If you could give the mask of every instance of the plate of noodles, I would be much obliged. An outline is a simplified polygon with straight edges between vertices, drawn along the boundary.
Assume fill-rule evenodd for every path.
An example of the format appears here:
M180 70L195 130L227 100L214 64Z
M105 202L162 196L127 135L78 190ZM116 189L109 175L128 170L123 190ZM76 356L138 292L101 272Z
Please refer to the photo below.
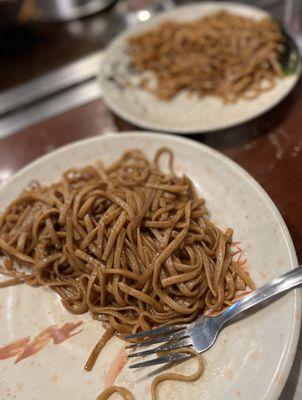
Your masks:
M222 2L199 2L201 3L178 7L161 14L128 30L113 41L105 54L99 76L99 81L104 99L114 112L134 124L148 129L181 133L198 133L216 131L243 123L264 113L276 105L292 90L300 75L299 56L293 41L265 11L251 6L236 3ZM289 61L292 67L287 68Z
M41 158L27 166L0 189L1 212L0 223L0 356L1 398L31 400L73 399L77 400L118 398L155 400L212 399L277 400L287 378L296 349L301 319L301 292L293 291L264 309L226 328L210 350L170 369L170 376L161 376L153 367L136 370L128 369L125 335L161 325L190 322L202 314L217 313L257 287L298 264L292 241L281 215L269 197L254 179L238 165L216 151L191 140L152 133L131 132L92 138L71 144Z

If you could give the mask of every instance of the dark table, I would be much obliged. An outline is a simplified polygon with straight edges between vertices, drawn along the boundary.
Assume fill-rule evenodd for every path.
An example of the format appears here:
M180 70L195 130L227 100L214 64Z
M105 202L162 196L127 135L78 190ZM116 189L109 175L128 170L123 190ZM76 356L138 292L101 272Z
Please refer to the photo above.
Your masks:
M299 261L302 264L302 84L301 79L295 90L278 106L273 110L252 122L226 131L191 137L196 140L214 147L231 158L247 170L264 188L278 207L290 231L297 253ZM136 129L128 123L113 115L100 98L99 99L68 112L47 120L0 140L0 184L4 182L23 166L40 156L73 141L109 132L120 134L124 131ZM302 348L302 340L300 340L299 349L290 376L280 400L297 400L302 398L302 377L300 371Z

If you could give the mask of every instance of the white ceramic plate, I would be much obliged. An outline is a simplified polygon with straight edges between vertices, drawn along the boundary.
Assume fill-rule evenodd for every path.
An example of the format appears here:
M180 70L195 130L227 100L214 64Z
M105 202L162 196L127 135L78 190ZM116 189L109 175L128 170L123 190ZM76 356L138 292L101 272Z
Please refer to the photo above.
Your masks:
M132 36L151 29L165 20L190 21L215 12L219 10L225 10L245 16L258 19L268 15L265 11L243 4L224 2L200 2L202 3L179 7L160 15L125 32L112 42L105 55L99 76L99 80L105 102L110 106L115 113L134 124L148 129L178 133L200 133L220 130L224 128L228 128L247 121L260 115L277 105L293 88L299 77L298 73L288 77L278 80L274 89L263 94L254 100L241 100L234 104L225 104L218 98L211 96L200 98L194 96L188 97L185 91L169 101L162 101L144 90L138 88L137 79L129 71L130 59L127 49L127 39ZM136 83L131 87L124 82ZM114 74L114 80L111 79Z
M204 196L214 221L222 227L232 226L235 231L235 240L240 240L249 263L251 276L259 286L298 264L291 239L280 214L268 196L250 175L230 160L214 150L193 141L160 134L127 133L93 138L78 142L63 148L36 161L25 168L0 190L1 208L9 203L33 178L46 184L58 180L62 172L70 167L90 164L101 158L107 165L117 158L124 150L135 147L141 149L151 158L160 146L170 146L175 154L177 172L187 174L194 182L200 194ZM35 288L22 285L0 290L0 348L4 345L29 336L33 338L54 323L60 326L67 322L85 322L79 327L83 331L59 345L54 345L52 340L46 340L47 346L38 353L15 364L17 356L0 361L0 399L37 400L69 399L78 400L93 400L106 385L112 382L124 344L121 340L114 338L105 348L91 373L85 372L83 368L88 355L103 331L99 323L91 319L90 315L75 316L65 310L54 292L45 288ZM160 387L160 399L172 400L183 400L190 396L190 400L277 400L288 375L296 349L301 317L301 294L297 291L292 292L260 312L225 329L211 350L205 353L206 366L203 378L194 383L166 382ZM137 400L150 399L150 379L141 379L151 369L134 371L124 367L116 379L116 384L125 386L133 391ZM182 371L188 371L195 367L193 360L181 366Z

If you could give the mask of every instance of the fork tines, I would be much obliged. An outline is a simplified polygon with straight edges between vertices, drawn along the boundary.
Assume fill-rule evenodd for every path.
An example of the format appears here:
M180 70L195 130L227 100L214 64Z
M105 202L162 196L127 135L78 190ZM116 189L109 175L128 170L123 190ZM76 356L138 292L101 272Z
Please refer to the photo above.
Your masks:
M174 350L185 347L191 347L192 345L191 341L189 340L189 336L185 336L177 338L179 340L177 341L168 342L168 344L165 343L165 344L148 350L140 351L134 353L130 353L127 358L130 358L149 355L154 354L171 351Z
M179 361L183 361L192 357L190 355L182 353L175 353L173 354L165 355L165 356L138 363L130 365L129 368L133 369L143 367L155 365L169 363Z
M131 335L127 336L126 339L142 339L142 341L127 346L127 348L136 348L149 346L160 343L164 343L162 345L154 347L151 349L131 353L127 356L130 358L162 353L185 347L189 347L193 345L187 331L187 325L175 325L173 326L165 326ZM157 358L130 365L130 368L134 368L178 361L184 360L191 357L186 354L178 353L170 353Z
M154 337L154 338L129 345L125 348L133 348L144 347L164 342L168 342L177 339L185 339L187 336L184 331L185 330L181 330L166 335Z
M177 331L186 329L186 325L166 325L168 326L164 326L157 328L145 331L130 335L126 336L125 339L141 339L152 336L165 334L175 332Z

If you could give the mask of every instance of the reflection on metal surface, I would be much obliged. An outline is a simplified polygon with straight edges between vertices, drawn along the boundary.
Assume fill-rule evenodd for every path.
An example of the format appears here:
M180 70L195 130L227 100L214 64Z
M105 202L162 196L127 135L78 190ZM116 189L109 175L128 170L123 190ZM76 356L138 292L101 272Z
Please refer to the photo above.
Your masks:
M122 0L117 3L115 9L115 13L117 17L119 17L125 26L131 26L148 20L159 12L166 11L174 7L175 5L173 0Z
M74 62L34 80L30 81L15 88L5 91L0 94L0 116L16 110L21 107L42 99L50 95L91 79L97 75L100 65L103 53L104 52L97 52L79 61Z
M146 10L142 10L138 12L137 11L137 16L138 20L142 22L146 21L151 18L151 14L150 11Z
M90 15L98 12L103 10L116 1L117 0L48 0L35 0L34 5L31 4L30 10L29 19L37 21L46 21L50 22L55 21L64 21L78 18ZM27 0L26 3L33 3L29 0Z
M57 115L87 103L101 97L100 87L95 79L94 79L79 85L71 88L54 96L49 97L23 109L0 119L0 139L46 119Z

